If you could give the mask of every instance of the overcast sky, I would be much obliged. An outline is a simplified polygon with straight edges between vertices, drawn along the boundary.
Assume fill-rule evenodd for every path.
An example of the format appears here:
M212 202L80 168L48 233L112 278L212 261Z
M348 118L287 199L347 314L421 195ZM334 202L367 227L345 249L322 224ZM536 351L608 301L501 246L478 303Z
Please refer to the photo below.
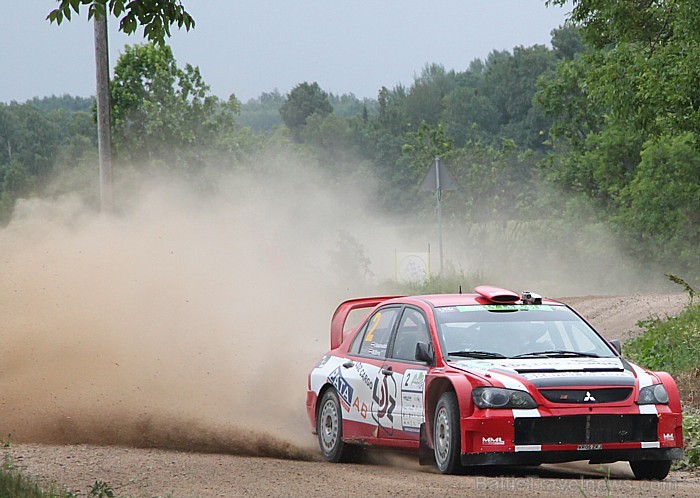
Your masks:
M359 97L376 98L381 86L392 87L399 83L410 84L426 63L440 63L448 69L463 71L474 58L484 58L493 50L509 50L518 45L550 44L550 31L563 23L569 9L545 6L545 0L183 0L183 4L196 20L196 28L189 32L175 32L170 42L179 65L189 63L199 66L205 81L216 95L225 98L232 93L244 101L275 89L285 93L302 81L317 81L324 90L337 94L352 93ZM0 102L23 101L33 97L68 94L82 96L93 95L95 86L92 24L87 22L85 14L59 26L44 20L57 3L53 0L0 0ZM113 67L124 45L144 42L140 32L129 37L116 33L117 21L110 18L110 62Z

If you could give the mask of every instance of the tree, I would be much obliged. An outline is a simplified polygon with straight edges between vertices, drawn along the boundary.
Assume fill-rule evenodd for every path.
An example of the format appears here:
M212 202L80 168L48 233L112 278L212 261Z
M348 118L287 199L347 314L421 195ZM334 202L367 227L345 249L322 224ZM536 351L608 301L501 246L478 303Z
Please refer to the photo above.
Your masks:
M300 140L301 132L305 126L309 117L315 113L323 117L332 113L333 109L327 93L321 89L317 82L309 83L305 82L299 84L293 88L280 108L280 114L285 124L292 133L296 140Z
M95 17L104 17L107 12L112 14L119 19L119 30L127 34L134 33L139 25L144 27L144 35L148 40L160 45L165 45L165 36L170 37L171 33L170 29L173 24L188 30L195 27L195 20L185 9L180 0L152 0L144 1L122 0L58 0L59 6L48 14L47 19L60 25L64 19L70 21L73 13L79 14L82 7L88 7L88 19Z
M571 18L590 48L582 57L586 70L581 73L581 86L587 88L588 97L593 99L614 118L628 121L645 133L656 136L688 132L700 134L700 94L696 83L700 78L700 13L695 2L679 0L621 2L614 0L575 0ZM556 4L568 3L563 0L549 2Z
M114 140L120 159L136 163L160 161L175 165L194 159L192 149L211 144L222 129L235 126L235 117L239 110L239 103L233 95L228 102L222 102L214 96L209 95L209 88L205 83L198 68L188 64L182 69L178 67L170 47L166 45L144 44L132 46L126 46L115 67L111 90L113 108Z
M688 133L666 140L652 140L644 144L639 165L633 178L624 188L621 195L623 205L618 214L621 221L633 231L634 239L642 248L657 256L664 257L675 266L674 270L690 272L693 278L700 278L700 254L697 249L700 244L700 155L698 149L697 136Z

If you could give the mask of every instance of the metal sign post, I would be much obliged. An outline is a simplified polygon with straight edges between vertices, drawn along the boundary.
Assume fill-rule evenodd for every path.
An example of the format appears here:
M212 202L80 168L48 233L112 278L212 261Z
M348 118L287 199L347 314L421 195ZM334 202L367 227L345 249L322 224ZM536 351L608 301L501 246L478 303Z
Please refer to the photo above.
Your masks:
M457 184L449 172L446 167L441 167L440 161L440 157L436 156L434 160L433 165L426 175L418 191L435 191L436 195L436 204L438 227L439 259L440 266L439 275L442 275L444 267L444 260L442 226L442 211L441 206L442 192L449 190L458 190Z

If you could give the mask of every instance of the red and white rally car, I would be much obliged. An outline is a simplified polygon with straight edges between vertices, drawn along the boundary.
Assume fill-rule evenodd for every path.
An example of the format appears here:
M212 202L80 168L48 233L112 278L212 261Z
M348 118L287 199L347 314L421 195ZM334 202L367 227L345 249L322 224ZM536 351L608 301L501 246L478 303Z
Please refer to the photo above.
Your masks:
M627 460L638 479L664 479L673 461L683 457L682 413L678 389L672 377L662 372L650 372L623 359L618 341L606 341L596 330L567 305L529 293L519 294L503 289L481 285L473 294L364 298L343 302L337 309L331 323L331 349L310 372L306 409L324 457L331 462L347 461L358 446L378 446L418 450L421 464L435 462L442 473L457 473L464 465L533 464L588 460L593 464ZM350 311L374 307L357 327L343 330Z

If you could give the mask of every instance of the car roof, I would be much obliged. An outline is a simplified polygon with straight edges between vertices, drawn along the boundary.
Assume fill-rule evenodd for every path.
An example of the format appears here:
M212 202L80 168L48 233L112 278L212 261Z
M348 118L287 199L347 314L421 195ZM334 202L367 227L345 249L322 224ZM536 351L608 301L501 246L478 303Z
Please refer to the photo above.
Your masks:
M408 300L417 300L426 302L435 307L456 306L483 305L504 304L502 303L495 303L479 294L434 294L432 295L425 295L409 296L402 298L392 300L389 302L405 302ZM562 303L551 299L542 298L542 304L555 305L562 305ZM523 304L519 301L507 304Z

